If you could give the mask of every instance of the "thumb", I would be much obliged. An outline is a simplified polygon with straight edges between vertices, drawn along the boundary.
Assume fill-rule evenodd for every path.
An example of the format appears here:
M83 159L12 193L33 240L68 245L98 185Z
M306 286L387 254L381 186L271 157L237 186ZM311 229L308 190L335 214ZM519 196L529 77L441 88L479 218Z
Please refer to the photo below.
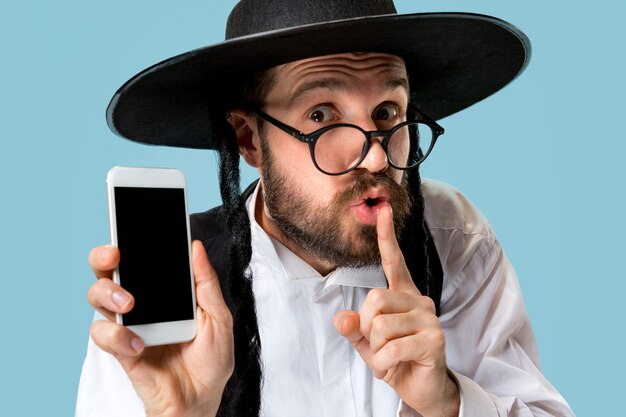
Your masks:
M338 333L345 337L359 354L363 360L373 371L375 376L380 379L384 376L384 372L379 372L375 371L372 365L375 352L371 349L369 341L364 337L360 331L360 316L354 311L340 311L335 314L333 321L334 326Z
M399 246L395 233L392 209L390 205L386 205L380 209L377 220L377 229L378 243L382 266L389 285L389 289L396 290L403 290L418 291L412 279L409 271L406 265L403 254Z
M359 329L360 325L360 316L354 311L339 311L334 315L333 322L334 326L338 333L347 338L353 346L358 343L364 338Z

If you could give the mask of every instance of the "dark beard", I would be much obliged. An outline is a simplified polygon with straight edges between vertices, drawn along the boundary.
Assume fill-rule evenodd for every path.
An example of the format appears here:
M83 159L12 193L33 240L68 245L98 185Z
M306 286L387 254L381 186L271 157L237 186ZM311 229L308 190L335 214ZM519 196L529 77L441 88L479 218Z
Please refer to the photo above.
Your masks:
M336 194L330 204L323 206L315 205L313 199L296 188L291 180L281 173L264 137L261 141L263 153L262 169L264 201L272 221L285 238L314 257L335 267L372 267L380 264L380 256L375 225L352 224L357 230L348 235L346 224L342 223L347 205L373 187L385 189L389 194L394 217L396 236L400 236L412 206L412 197L405 184L399 185L388 174L372 174L364 170L359 174L351 173L354 177L354 182L344 190Z

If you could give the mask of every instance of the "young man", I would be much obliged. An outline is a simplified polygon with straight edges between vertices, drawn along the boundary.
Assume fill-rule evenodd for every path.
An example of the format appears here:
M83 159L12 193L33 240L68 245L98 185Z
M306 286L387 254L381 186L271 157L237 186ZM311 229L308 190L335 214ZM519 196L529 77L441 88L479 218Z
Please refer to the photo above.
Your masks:
M89 292L89 301L106 319L94 322L77 404L77 415L219 416L483 416L572 415L571 410L538 370L536 349L515 276L487 221L456 190L435 181L420 181L418 169L444 130L432 120L459 111L501 88L525 68L530 44L523 34L503 21L476 15L396 15L392 1L287 2L242 0L230 15L227 42L168 60L142 73L121 88L108 109L109 122L114 131L132 140L178 146L214 148L220 150L223 207L192 217L193 259L198 305L198 334L191 343L148 348L131 332L113 321L114 314L131 311L134 298L110 280L121 253L109 246L94 248L89 261L98 279ZM238 192L238 155L259 171L260 182L241 198ZM207 105L204 93L223 99ZM224 242L230 242L227 258Z

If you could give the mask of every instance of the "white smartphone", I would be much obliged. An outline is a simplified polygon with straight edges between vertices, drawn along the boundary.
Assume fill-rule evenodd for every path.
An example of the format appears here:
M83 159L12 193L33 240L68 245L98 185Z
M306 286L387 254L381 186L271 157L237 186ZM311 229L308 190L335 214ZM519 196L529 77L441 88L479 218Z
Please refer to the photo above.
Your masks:
M127 313L117 315L117 322L126 326L142 338L146 346L179 343L192 340L196 333L196 310L195 289L191 258L191 245L185 181L183 172L173 169L122 167L116 166L109 171L107 177L111 238L112 244L120 249L120 262L114 274L114 281L134 296L135 302L133 309Z

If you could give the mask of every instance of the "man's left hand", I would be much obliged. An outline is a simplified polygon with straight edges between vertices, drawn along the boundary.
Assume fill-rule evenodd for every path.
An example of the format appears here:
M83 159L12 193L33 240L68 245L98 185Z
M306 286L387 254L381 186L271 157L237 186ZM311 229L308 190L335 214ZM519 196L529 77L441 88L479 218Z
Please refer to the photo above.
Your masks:
M458 387L449 375L445 358L445 337L440 324L433 301L419 292L410 275L395 235L391 206L385 206L380 211L377 223L378 242L383 269L389 284L389 289L375 289L370 291L360 311L339 311L334 318L334 325L338 332L350 341L377 378L384 380L394 389L405 403L425 417L436 416L458 416L460 400Z

